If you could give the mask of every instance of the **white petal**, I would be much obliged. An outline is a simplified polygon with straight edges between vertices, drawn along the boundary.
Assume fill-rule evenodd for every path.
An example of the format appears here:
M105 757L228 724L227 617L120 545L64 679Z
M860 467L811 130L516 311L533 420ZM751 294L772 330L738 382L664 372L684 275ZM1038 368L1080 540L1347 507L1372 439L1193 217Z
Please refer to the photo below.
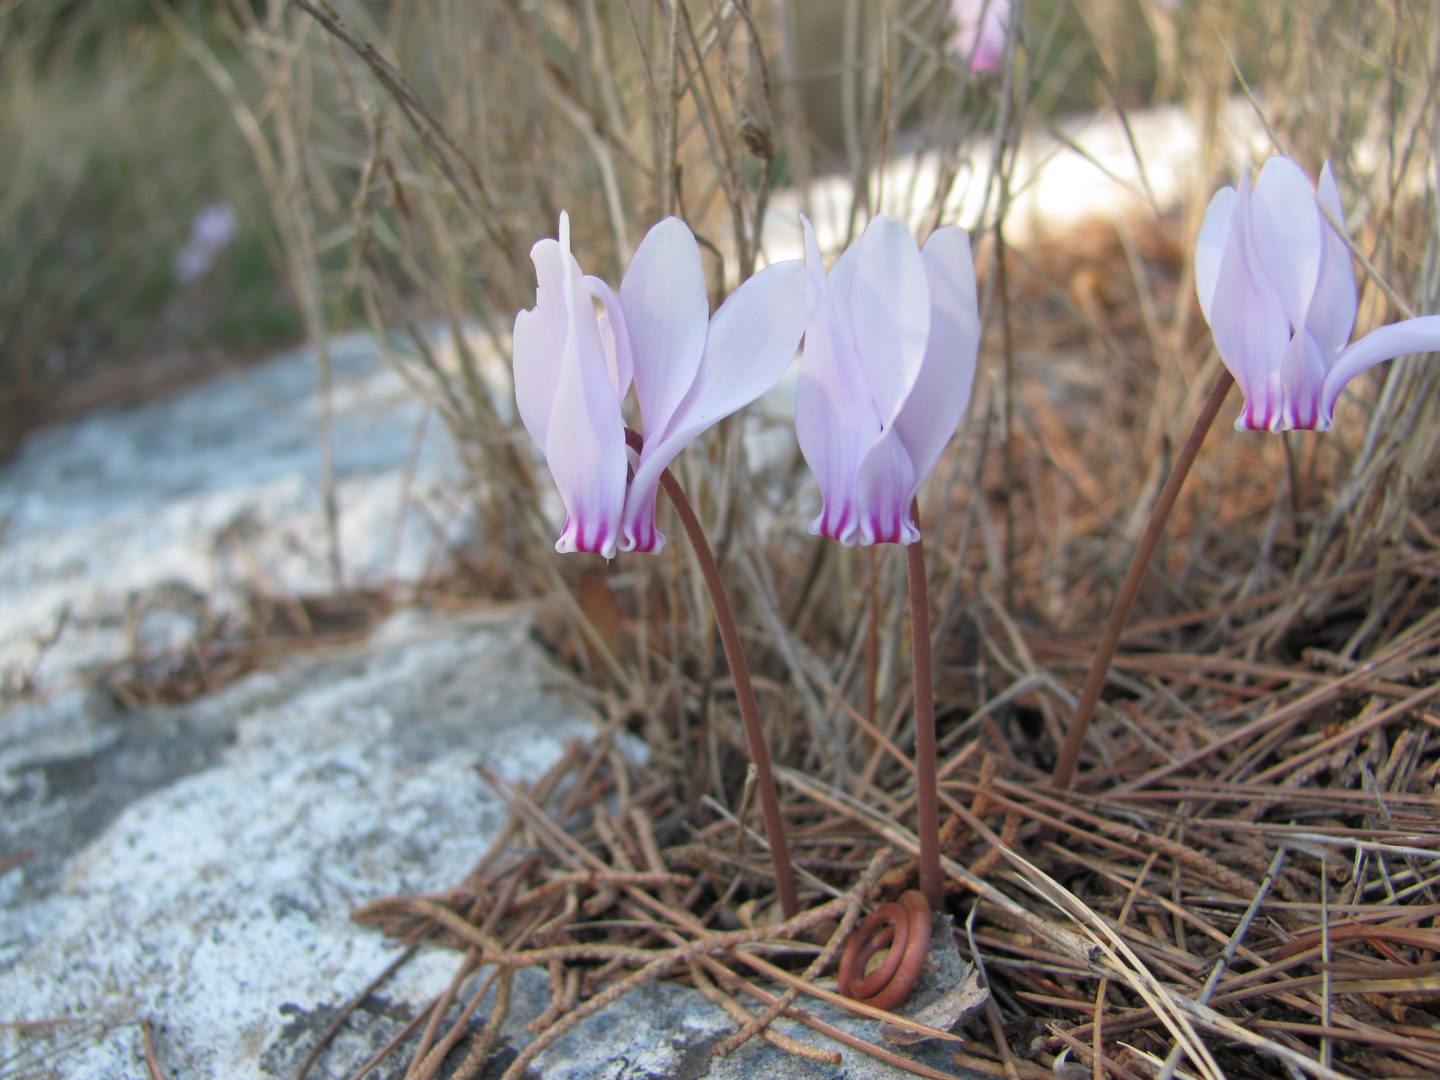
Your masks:
M806 248L806 327L796 396L796 434L801 451L820 485L825 508L810 526L811 530L853 544L858 523L854 484L860 460L873 447L881 432L880 418L855 352L852 339L838 317L825 274L814 232L808 220L803 220Z
M607 284L600 278L587 275L584 280L592 295L600 301L604 310L599 319L600 336L610 378L619 399L624 400L633 377L633 357L627 326L619 300Z
M1348 342L1353 329L1357 311L1357 294L1354 268L1349 248L1333 226L1321 216L1322 247L1319 277L1306 322L1306 326L1327 366L1335 361ZM1346 222L1335 180L1327 162L1322 170L1317 193L1318 202L1342 228Z
M1335 403L1347 383L1362 371L1377 363L1405 355L1440 351L1440 315L1429 315L1378 328L1345 349L1330 369L1325 379L1321 403L1321 428L1329 428Z
M975 373L980 327L974 266L968 235L959 227L949 226L932 233L921 253L929 284L931 318L927 347L921 371L894 425L913 466L912 486L905 494L906 510L920 485L930 473L967 408Z
M1280 414L1282 403L1280 372L1282 360L1290 341L1290 325L1275 289L1259 268L1254 246L1248 166L1238 187L1233 222L1221 260L1212 301L1209 320L1216 348L1237 381L1246 399L1246 409L1237 421L1238 428L1268 428Z
M567 342L545 453L549 467L568 514L556 551L589 551L613 558L619 536L628 469L620 404L598 351L586 351L583 335L572 335Z
M1292 326L1298 330L1305 325L1318 279L1321 259L1321 222L1313 189L1305 173L1290 159L1277 155L1269 158L1256 181L1253 193L1253 240L1259 266L1278 295L1283 309Z
M860 544L889 543L909 544L921 538L910 514L912 493L919 485L914 464L894 427L883 434L861 463L857 474L856 499L858 522L858 540Z
M623 546L634 544L638 550L652 550L644 544L647 533L653 533L663 545L663 536L653 529L654 492L661 473L688 442L723 418L748 405L776 383L794 357L805 328L805 263L795 260L774 264L747 280L725 302L710 321L702 358L694 382L663 431L647 437L627 500Z
M656 553L663 549L667 537L657 528L655 518L660 476L666 466L649 470L649 476L638 484L633 479L626 496L622 519L620 550Z
M591 551L612 558L619 538L628 469L621 404L607 367L590 290L573 258L567 256L563 282L569 303L568 322L555 398L545 448L547 462L568 514L556 551Z
M1308 332L1303 330L1294 336L1282 360L1280 379L1282 390L1282 406L1279 417L1273 420L1270 426L1272 432L1297 429L1314 430L1319 422L1322 388L1326 373L1326 365L1317 345Z
M1223 256L1231 229L1236 197L1236 188L1226 187L1216 192L1207 209L1197 240L1195 259L1196 288L1201 310L1208 324L1211 320L1211 303Z
M852 242L839 257L831 268L826 278L830 295L842 317L848 310L848 301L854 284L861 246L858 242ZM849 332L848 323L844 328Z
M843 319L847 314L854 338L855 350L883 424L890 425L912 389L924 358L929 329L930 309L926 272L915 239L904 222L881 215L874 216L856 245L859 249L848 291L842 292L832 286L832 294Z
M683 426L695 434L748 404L774 386L794 358L805 329L805 263L798 259L773 264L748 279L726 299L709 324L703 357L693 386L677 410L669 434Z
M635 388L641 411L643 433L647 438L663 430L694 380L704 347L709 309L699 248L689 228L678 218L670 217L655 225L640 244L621 283L620 297L633 355Z
M532 250L539 283L536 308L518 314L513 345L517 406L528 429L541 445L567 511L567 521L556 550L587 550L613 555L620 522L627 468L619 398L610 380L590 290L569 250L568 216L561 213L560 240L541 240Z
M556 240L544 238L532 247L531 256L537 270L537 298L535 308L517 313L512 340L512 363L517 409L529 433L543 450L547 437L550 414L554 404L568 323L568 307L564 293L563 260L567 255Z

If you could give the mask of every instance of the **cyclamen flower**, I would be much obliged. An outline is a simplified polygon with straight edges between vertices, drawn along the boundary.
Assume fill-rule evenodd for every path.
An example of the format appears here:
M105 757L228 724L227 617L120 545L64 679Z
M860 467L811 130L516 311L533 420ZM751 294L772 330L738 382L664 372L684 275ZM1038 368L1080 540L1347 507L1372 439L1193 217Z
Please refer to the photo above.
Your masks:
M846 544L912 543L921 537L911 515L911 504L965 411L973 381L979 337L979 318L973 262L967 233L953 225L934 231L921 251L904 222L878 214L826 276L812 225L805 220L806 325L796 402L796 432L802 452L819 482L825 505L809 529Z
M774 264L743 283L711 318L699 248L687 225L672 216L654 226L639 246L616 295L600 278L584 275L570 251L568 214L561 213L558 240L545 238L531 248L538 281L536 306L517 314L513 338L513 365L517 407L524 425L543 451L568 515L555 550L596 552L609 559L620 550L659 551L665 540L654 524L655 500L661 474L687 442L772 387L795 354L803 329L804 264L797 260ZM622 403L633 380L640 409L644 447L637 460L627 451Z
M1426 316L1384 326L1347 346L1357 313L1357 289L1348 245L1320 211L1322 206L1339 226L1345 222L1337 186L1327 163L1321 171L1318 193L1294 161L1275 155L1266 162L1252 190L1248 165L1243 168L1238 188L1223 187L1211 201L1199 234L1196 255L1196 285L1200 303L1218 351L1245 395L1245 408L1236 422L1237 430L1329 429L1337 399L1350 379L1374 364L1403 355L1440 349L1440 316Z
M202 278L212 269L222 252L230 245L238 229L238 220L232 205L222 202L208 205L200 210L192 220L190 234L176 261L176 274L181 284L188 285Z
M951 41L951 50L963 59L968 58L971 70L976 72L995 70L1003 65L1007 28L1012 0L953 0L950 11L958 29Z

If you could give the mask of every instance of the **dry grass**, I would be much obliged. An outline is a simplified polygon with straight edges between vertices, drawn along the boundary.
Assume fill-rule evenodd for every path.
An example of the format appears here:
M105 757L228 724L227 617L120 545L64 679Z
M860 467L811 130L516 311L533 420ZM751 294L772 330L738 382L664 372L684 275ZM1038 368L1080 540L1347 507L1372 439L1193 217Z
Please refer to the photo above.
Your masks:
M968 147L990 138L990 200L974 222L987 325L972 411L925 493L952 912L973 917L959 945L985 964L995 1013L963 1029L956 1062L996 1075L1153 1076L1178 1045L1190 1076L1428 1076L1440 1071L1435 779L1440 721L1440 510L1437 369L1414 358L1359 384L1328 435L1210 434L1115 664L1072 793L1051 791L1047 779L1100 623L1177 447L1219 367L1195 308L1190 249L1208 194L1229 172L1215 124L1237 84L1231 49L1279 143L1312 170L1333 161L1360 249L1410 308L1434 312L1440 297L1434 106L1440 75L1440 15L1424 3L1159 3L1031 4L1003 73L973 77L945 52L944 4L835 2L830 23L787 1L334 4L318 0L235 20L235 39L270 84L263 100L231 99L279 165L271 196L318 343L340 303L358 302L407 375L445 415L470 462L489 533L475 575L548 600L537 623L559 657L581 671L604 733L526 789L494 782L514 816L476 870L446 895L378 900L358 916L409 942L439 941L464 951L452 987L424 1013L408 1076L477 1073L494 1045L515 967L545 966L555 995L534 1046L653 977L689 980L734 1017L768 999L754 970L823 992L808 921L750 934L741 918L773 885L758 839L745 831L744 742L696 570L682 546L609 564L551 555L542 472L464 332L478 325L503 355L507 322L533 295L525 250L569 208L582 265L615 281L646 224L679 211L703 239L716 298L756 266L758 227L772 188L838 169L851 179L852 230L880 203L879 163L923 148L952 180ZM830 919L912 884L914 839L902 561L897 550L849 551L805 533L816 492L797 458L751 473L737 422L722 424L676 466L712 537L744 626L805 888ZM1014 148L1030 126L1078 103L1130 110L1155 97L1183 99L1208 135L1192 198L1176 212L1019 251L1004 242ZM453 364L421 347L420 316L447 320L460 347ZM1366 280L1360 331L1396 317L1394 302ZM621 726L645 736L650 763L630 764L611 742ZM493 984L496 1004L478 1035L466 1024ZM321 271L326 220L344 266ZM908 208L928 228L944 213L939 199ZM883 845L898 861L867 880Z

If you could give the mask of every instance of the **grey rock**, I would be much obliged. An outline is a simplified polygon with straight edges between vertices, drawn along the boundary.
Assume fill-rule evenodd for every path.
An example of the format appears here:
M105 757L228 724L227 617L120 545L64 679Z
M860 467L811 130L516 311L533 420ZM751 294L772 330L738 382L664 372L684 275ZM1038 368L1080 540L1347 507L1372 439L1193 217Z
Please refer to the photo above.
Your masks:
M42 1038L5 1028L0 1060L33 1053L64 1076L114 1077L131 1071L136 1020L156 1020L172 1076L263 1077L262 1056L287 1027L286 1005L306 1010L342 1003L386 964L391 951L379 936L348 921L353 906L386 894L441 889L458 882L504 819L504 809L471 767L482 759L509 777L533 777L560 753L565 739L587 735L590 725L543 685L560 677L527 639L523 618L442 619L410 611L383 624L364 649L300 661L278 674L255 676L188 707L103 716L78 701L55 703L46 719L72 735L43 741L29 754L23 734L43 721L28 709L0 717L7 810L0 832L1 851L34 846L45 854L0 877L0 999L7 1022L75 1018ZM415 1008L445 984L451 957L424 953L386 989L398 1008Z
M50 693L75 686L85 672L121 661L136 647L147 655L184 646L197 637L202 619L240 612L247 591L302 594L331 590L323 507L318 487L320 402L314 355L305 349L247 368L217 372L216 379L164 400L99 412L34 433L0 473L0 695L20 691ZM348 587L420 580L441 560L448 543L471 535L473 523L462 499L464 473L448 433L363 335L348 335L333 342L333 438L341 556Z
M472 769L482 759L509 777L534 777L589 725L548 686L563 680L528 639L524 617L441 617L410 610L387 621L363 647L297 660L278 672L253 676L187 706L125 714L78 695L0 717L1 780L8 795L0 851L35 845L43 855L0 877L0 1021L65 1021L48 1027L0 1029L0 1055L9 1076L107 1078L144 1072L139 1021L150 1019L160 1060L171 1077L289 1078L340 1007L395 955L379 934L350 922L349 911L364 901L401 892L438 890L458 882L504 819L504 809ZM532 1072L546 1080L599 1077L893 1078L902 1074L843 1046L844 1064L834 1069L793 1058L758 1040L724 1061L712 1055L732 1022L692 990L657 982L590 1018L538 1058ZM446 985L460 956L439 948L423 951L351 1017L312 1075L348 1076ZM493 1067L500 1071L532 1037L524 1025L549 1003L543 972L522 972ZM810 1011L874 1043L878 1026L808 1002ZM950 1072L948 1050L933 1044L910 1053ZM781 1021L785 1033L820 1046L825 1040L797 1023ZM403 1054L378 1075L394 1075Z

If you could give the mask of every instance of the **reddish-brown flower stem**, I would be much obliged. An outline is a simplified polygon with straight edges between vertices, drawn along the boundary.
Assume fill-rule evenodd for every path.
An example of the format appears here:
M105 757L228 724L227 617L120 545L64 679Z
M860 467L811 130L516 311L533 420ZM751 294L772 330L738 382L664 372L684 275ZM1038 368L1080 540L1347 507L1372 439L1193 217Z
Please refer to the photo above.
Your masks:
M1057 759L1051 782L1053 788L1063 790L1070 786L1086 734L1128 616L1169 515L1198 452L1234 380L1228 369L1223 369L1175 461L1167 481L1151 514L1116 598Z
M793 918L801 910L771 763L742 645L720 572L700 523L683 491L671 472L667 469L661 474L661 486L674 507L696 555L711 601L733 683L751 758L757 770L757 787L781 907L787 919ZM627 443L638 452L644 446L641 436L627 428Z
M920 890L934 912L943 911L943 877L940 863L937 782L937 750L934 712L930 614L923 544L918 540L906 546L907 572L911 613L914 692L915 758L917 774L917 834L920 846L919 863ZM912 517L918 522L918 501L912 509Z

